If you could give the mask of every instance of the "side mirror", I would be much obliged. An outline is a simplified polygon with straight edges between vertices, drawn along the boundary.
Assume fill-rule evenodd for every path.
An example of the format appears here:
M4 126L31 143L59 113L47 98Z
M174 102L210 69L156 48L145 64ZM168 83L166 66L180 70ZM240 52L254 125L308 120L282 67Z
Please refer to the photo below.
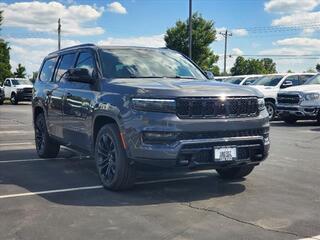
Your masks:
M208 79L213 80L214 80L214 74L210 71L205 71L205 73Z
M87 83L91 84L93 82L93 78L91 74L90 74L88 69L82 68L71 68L73 69L69 69L66 74L66 78L70 81L76 82Z
M286 80L281 86L281 88L285 88L293 86L293 82L288 80Z

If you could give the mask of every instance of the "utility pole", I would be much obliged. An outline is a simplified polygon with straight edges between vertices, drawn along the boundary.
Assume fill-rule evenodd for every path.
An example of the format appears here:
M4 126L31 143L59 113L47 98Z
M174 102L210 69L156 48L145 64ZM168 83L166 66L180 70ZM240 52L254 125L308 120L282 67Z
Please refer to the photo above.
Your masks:
M58 50L62 49L61 48L61 20L59 17L58 22Z
M188 43L189 47L189 58L192 59L192 0L189 0L189 45Z
M227 50L227 44L229 35L231 38L232 34L233 33L229 33L228 30L225 30L225 32L220 32L219 34L223 36L225 40L225 44L224 55L224 75L227 75L226 66Z

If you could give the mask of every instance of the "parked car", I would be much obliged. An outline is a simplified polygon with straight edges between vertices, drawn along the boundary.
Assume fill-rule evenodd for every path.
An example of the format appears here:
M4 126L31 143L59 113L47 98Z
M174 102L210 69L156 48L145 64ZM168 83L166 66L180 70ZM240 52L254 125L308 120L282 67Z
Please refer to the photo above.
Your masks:
M214 79L216 81L221 82L225 81L223 80L229 77L225 76L215 76Z
M6 78L3 84L3 88L5 96L6 99L10 99L11 103L16 105L20 101L31 101L32 97L32 93L33 87L32 83L27 79L21 78Z
M273 120L276 116L276 103L277 95L280 90L285 88L304 84L308 79L315 75L315 73L286 73L284 74L273 74L267 75L261 78L254 82L251 86L259 90L264 94L267 111L268 111L270 120Z
M320 73L307 81L304 85L292 87L282 90L278 93L277 104L277 109L278 113L285 122L289 124L292 124L299 120L318 120L320 123L320 77Z
M0 85L0 105L2 105L4 101L5 96L4 95L4 91L2 87Z
M250 85L252 84L259 79L263 75L242 75L238 76L233 76L223 79L223 82L225 82L240 85Z
M115 190L128 188L133 185L135 177L135 168L145 164L160 167L180 167L216 169L222 178L238 179L246 176L267 157L269 149L269 121L262 94L254 89L230 85L209 80L201 69L178 52L167 49L128 47L102 47L88 44L68 48L49 54L44 60L35 83L35 91L32 104L35 130L36 148L39 156L43 158L52 158L57 156L61 144L90 154L94 157L101 182L106 188Z

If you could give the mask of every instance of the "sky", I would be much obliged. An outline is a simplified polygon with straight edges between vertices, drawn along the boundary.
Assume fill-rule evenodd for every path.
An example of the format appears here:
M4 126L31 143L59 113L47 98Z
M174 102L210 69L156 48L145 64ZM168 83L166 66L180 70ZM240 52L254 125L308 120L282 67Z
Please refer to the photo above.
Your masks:
M184 20L188 18L188 0L97 0L93 1L85 0L28 1L8 1L0 1L0 9L4 11L4 22L0 36L10 43L11 51L11 63L14 70L19 63L26 66L28 74L38 70L42 60L47 54L57 49L57 20L61 17L62 29L62 47L83 43L94 43L102 45L124 45L162 47L166 45L163 38L167 29L174 26L177 20ZM224 38L218 33L227 30L233 34L228 41L228 48L227 69L231 68L237 56L242 55L247 58L253 58L272 57L277 64L278 73L290 70L297 72L302 72L314 67L320 60L320 0L193 0L193 10L202 14L205 19L212 20L217 31L217 40L210 46L214 52L220 56L218 66L223 69Z

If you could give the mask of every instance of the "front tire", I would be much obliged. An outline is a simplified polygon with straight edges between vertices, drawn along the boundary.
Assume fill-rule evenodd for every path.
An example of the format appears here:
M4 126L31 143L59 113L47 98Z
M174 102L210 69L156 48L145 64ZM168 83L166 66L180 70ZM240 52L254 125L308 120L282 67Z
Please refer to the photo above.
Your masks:
M47 129L44 114L40 113L37 117L35 121L35 137L36 149L39 156L39 157L44 158L56 158L60 150L60 146L57 142L50 138Z
M269 117L270 122L271 121L274 120L274 119L276 115L276 107L274 103L270 101L267 101L265 104Z
M12 92L10 100L13 105L17 105L18 104L18 100L16 95L17 94L13 93Z
M240 179L246 176L247 176L253 171L254 167L255 166L245 165L247 166L233 167L234 168L218 169L216 170L220 176L221 178L226 179Z
M108 124L100 129L96 139L95 146L95 158L98 174L103 185L106 189L115 190L120 190L127 189L133 186L135 181L135 168L130 162L126 155L125 150L121 141L120 137L120 133L116 124Z

